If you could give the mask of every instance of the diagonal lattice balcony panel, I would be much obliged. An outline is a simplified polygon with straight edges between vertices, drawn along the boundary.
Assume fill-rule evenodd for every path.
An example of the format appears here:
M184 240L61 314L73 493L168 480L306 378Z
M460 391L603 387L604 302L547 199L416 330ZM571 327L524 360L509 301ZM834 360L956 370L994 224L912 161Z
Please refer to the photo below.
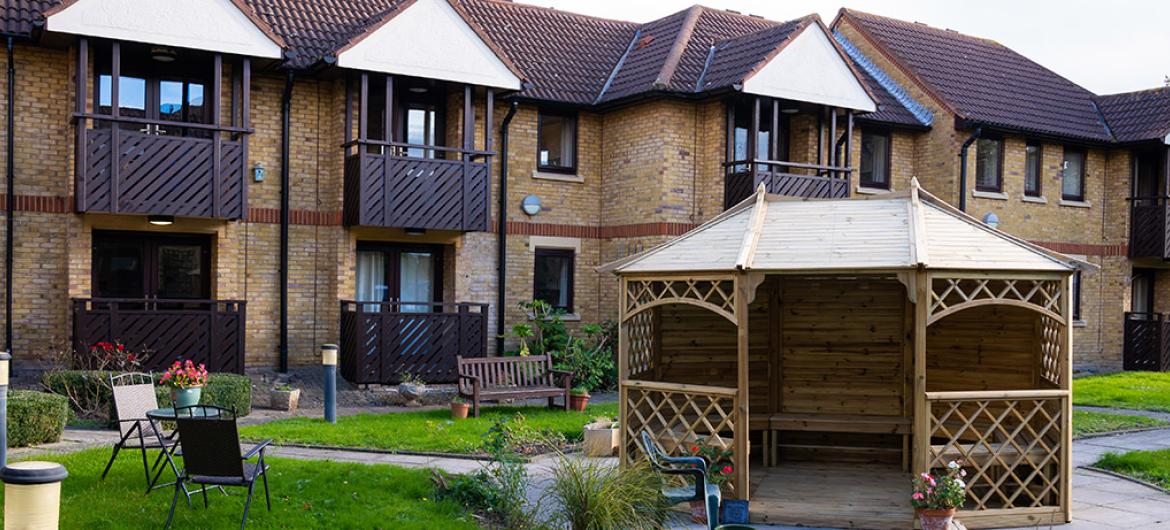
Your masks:
M958 399L930 400L932 442L928 468L941 471L951 461L958 461L968 471L968 501L964 508L971 510L1012 509L1060 507L1063 479L1063 409L1065 397L1005 399Z

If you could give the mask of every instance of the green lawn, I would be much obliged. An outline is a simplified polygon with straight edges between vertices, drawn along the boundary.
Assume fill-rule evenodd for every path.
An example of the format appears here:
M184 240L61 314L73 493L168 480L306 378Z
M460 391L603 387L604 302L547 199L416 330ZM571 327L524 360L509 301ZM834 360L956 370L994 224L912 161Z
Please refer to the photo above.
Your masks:
M1167 421L1143 416L1116 414L1093 411L1079 410L1073 410L1073 428L1075 437L1098 433L1155 427L1170 425Z
M476 529L475 520L461 506L449 501L436 502L429 471L381 465L350 464L270 458L270 481L273 511L266 511L262 488L258 483L247 527L251 529L270 528L315 528ZM118 528L161 528L166 519L173 494L172 488L159 489L145 496L141 461L137 452L122 452L105 482L98 480L110 453L109 449L93 449L66 455L37 458L62 462L70 473L63 485L61 509L61 528L109 529ZM210 509L204 509L199 495L194 497L194 508L188 508L181 498L173 528L238 528L246 489L228 488L230 497L218 492L210 493Z
M1154 451L1133 451L1122 454L1110 453L1105 454L1094 466L1156 484L1163 488L1170 488L1170 449L1163 449Z
M1112 374L1078 378L1073 380L1073 402L1077 405L1083 405L1122 408L1153 411L1170 412L1170 372L1121 372Z
M273 439L278 444L295 444L376 449L383 450L469 454L480 453L484 435L498 418L511 418L518 413L524 414L529 426L561 433L570 441L581 440L584 425L597 416L613 416L617 414L618 404L589 405L585 413L580 413L536 406L528 407L496 406L483 407L479 418L452 420L449 409L385 414L361 414L337 418L337 425L331 425L318 418L291 418L241 428L241 436L248 439Z

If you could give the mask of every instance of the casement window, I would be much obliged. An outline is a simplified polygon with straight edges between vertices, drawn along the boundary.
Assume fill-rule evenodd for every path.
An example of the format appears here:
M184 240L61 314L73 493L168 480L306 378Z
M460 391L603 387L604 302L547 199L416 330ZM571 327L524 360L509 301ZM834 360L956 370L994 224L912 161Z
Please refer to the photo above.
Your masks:
M1066 147L1064 151L1062 178L1062 198L1071 201L1084 201L1084 195L1086 168L1086 152L1081 149Z
M860 177L859 184L863 187L889 189L890 185L891 135L886 132L877 132L863 131L861 137Z
M210 298L210 237L202 235L145 233L114 231L94 231L92 248L92 273L93 291L96 298L182 300L205 300Z
M1026 143L1025 152L1025 169L1024 192L1026 196L1033 197L1040 197L1042 194L1042 145L1038 142L1030 141Z
M577 167L577 117L573 114L540 110L538 118L538 170L543 171L565 173L576 173Z
M992 138L979 138L976 144L976 190L988 192L1002 192L1002 169L1003 143L1002 139Z
M574 268L575 258L573 249L551 249L537 248L535 252L534 285L534 299L543 301L554 307L569 312L573 312Z
M424 313L433 311L432 302L439 302L443 299L442 278L443 247L435 245L415 245L359 242L357 246L355 300L363 302L406 302L397 309L401 313ZM377 312L379 305L369 304L365 311Z

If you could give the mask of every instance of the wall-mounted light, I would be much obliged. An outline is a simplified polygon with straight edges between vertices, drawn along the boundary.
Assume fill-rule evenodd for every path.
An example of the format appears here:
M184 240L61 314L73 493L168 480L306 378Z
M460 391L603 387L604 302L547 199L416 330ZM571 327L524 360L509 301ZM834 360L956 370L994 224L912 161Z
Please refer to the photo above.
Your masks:
M527 195L522 201L521 205L523 212L530 216L534 216L541 212L542 208L540 198L535 195Z
M174 224L174 216L170 215L149 215L147 220L149 224L157 226L168 226Z
M170 48L157 46L150 49L150 55L152 59L158 62L168 63L176 61L177 56L177 52Z
M421 86L413 86L408 89L410 92L415 93L425 93L429 90L425 87Z
M411 236L420 236L426 234L426 229L422 228L405 228L404 233Z
M793 107L795 108L783 108L781 109L781 113L786 114L794 114L798 113L801 109Z
M993 229L997 229L1000 223L999 217L993 212L988 212L982 219L983 223Z
M262 163L258 162L252 168L254 182L263 182L265 175L265 169Z

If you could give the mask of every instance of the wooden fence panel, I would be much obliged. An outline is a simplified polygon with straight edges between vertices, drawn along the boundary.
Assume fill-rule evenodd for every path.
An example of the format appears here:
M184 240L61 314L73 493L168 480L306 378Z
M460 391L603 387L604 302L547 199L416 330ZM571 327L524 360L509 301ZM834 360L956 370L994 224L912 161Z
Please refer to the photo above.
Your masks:
M341 311L341 373L346 380L356 384L396 384L404 373L417 376L428 382L444 383L457 381L456 356L481 357L486 355L487 330L486 325L487 304L404 303L394 302L376 303L343 301Z

